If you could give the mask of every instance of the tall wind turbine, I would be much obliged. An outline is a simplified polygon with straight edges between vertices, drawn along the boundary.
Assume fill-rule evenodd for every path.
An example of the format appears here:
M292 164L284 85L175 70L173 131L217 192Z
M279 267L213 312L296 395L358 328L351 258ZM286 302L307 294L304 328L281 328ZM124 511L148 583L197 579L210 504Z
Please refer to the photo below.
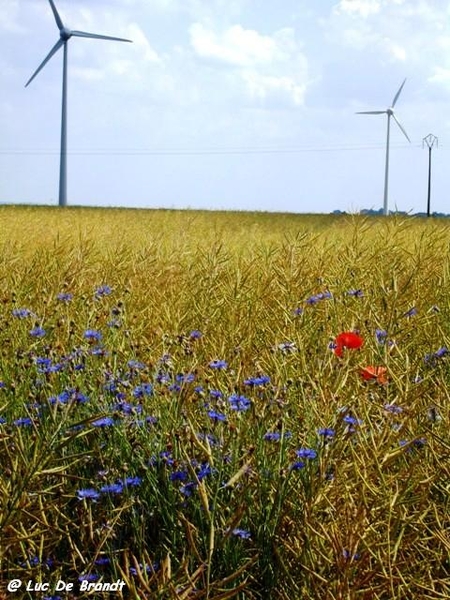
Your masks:
M61 120L60 168L59 191L59 206L66 206L67 202L67 177L66 173L67 169L67 46L68 41L72 36L79 37L127 42L131 42L131 40L69 29L65 27L55 5L53 0L49 0L50 5L59 31L60 38L56 43L28 81L25 86L26 88L57 51L62 47L64 48L63 61L62 105Z
M404 86L407 79L405 79L398 90L393 99L391 106L385 110L356 112L356 114L368 114L372 115L387 114L387 130L386 153L385 172L384 195L383 214L388 215L388 190L389 168L389 158L390 136L390 119L393 118L402 132L409 142L411 141L403 127L398 120L394 112L394 108Z

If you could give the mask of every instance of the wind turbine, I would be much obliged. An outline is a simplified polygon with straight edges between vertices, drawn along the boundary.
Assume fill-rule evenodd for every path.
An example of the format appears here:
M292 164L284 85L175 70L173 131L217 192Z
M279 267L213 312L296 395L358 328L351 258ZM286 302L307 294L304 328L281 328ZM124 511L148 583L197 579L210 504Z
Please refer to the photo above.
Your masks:
M127 39L102 35L75 30L71 30L64 26L63 22L57 10L53 0L49 0L50 5L59 31L60 38L56 43L28 81L25 86L26 88L57 51L62 47L64 48L63 61L62 105L61 120L60 168L59 191L59 206L66 206L67 202L67 177L66 173L67 169L67 52L68 40L72 37L78 37L109 40L128 42L133 42Z
M391 106L385 110L371 111L363 111L355 113L357 114L368 114L372 115L387 114L387 130L386 153L385 172L384 195L383 214L388 215L388 190L389 168L389 158L390 136L390 119L393 118L402 132L409 142L411 141L402 125L400 123L394 113L394 108L404 86L407 79L405 79L398 90L393 99Z

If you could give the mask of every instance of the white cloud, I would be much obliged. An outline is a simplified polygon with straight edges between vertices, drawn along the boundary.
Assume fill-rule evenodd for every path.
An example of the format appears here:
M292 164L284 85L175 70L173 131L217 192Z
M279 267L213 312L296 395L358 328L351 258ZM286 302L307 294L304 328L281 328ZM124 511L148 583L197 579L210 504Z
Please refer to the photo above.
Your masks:
M306 88L306 83L301 84L295 81L293 77L283 76L272 76L262 75L253 71L243 72L242 76L247 85L248 92L253 99L263 102L275 103L277 105L289 103L298 106L303 105Z
M379 12L381 8L381 0L340 0L339 4L335 6L334 11L338 14L346 14L352 16L366 18Z
M215 60L237 66L246 67L260 64L273 62L283 57L283 50L274 38L259 34L256 30L245 29L240 25L234 25L226 30L222 34L218 34L199 23L194 23L189 30L192 47L198 56Z
M293 29L289 27L282 28L269 35L261 33L253 29L246 29L240 24L233 25L219 32L197 22L189 28L191 46L194 52L194 56L212 64L220 64L231 68L230 74L225 77L221 71L220 79L222 84L226 80L229 94L236 100L244 94L245 102L250 102L259 106L299 106L303 104L308 81L307 77L308 69L307 60L301 50ZM220 76L216 73L217 82Z
M407 52L405 48L399 44L396 43L389 39L385 40L386 48L388 52L394 60L405 62L407 58Z

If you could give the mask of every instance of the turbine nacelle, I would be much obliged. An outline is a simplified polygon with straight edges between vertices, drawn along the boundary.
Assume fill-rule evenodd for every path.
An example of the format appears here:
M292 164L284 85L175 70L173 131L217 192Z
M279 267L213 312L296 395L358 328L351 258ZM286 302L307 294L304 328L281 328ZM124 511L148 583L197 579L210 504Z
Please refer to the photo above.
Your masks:
M66 41L73 35L71 30L64 26L60 30L60 39L65 42Z

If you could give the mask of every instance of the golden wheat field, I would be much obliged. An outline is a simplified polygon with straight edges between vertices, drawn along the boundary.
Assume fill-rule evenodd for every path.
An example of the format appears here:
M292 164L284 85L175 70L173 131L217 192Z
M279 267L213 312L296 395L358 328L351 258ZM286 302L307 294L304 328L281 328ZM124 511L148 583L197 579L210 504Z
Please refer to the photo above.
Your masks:
M450 261L450 224L444 219L223 212L2 206L0 210L0 596L32 599L93 598L247 600L368 600L445 599L450 597Z

